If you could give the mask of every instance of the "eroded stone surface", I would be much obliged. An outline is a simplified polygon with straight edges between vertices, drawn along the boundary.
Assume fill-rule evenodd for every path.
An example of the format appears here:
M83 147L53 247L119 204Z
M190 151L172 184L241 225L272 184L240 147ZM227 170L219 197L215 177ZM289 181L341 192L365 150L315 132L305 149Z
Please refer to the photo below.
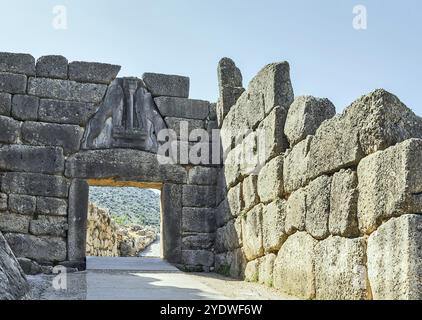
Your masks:
M263 219L262 223L263 227L263 244L265 252L278 252L281 247L283 243L287 238L285 231L286 202L281 199L277 199L266 206L263 213Z
M248 212L245 217L242 217L242 231L243 247L245 255L248 261L250 261L260 257L264 254L263 240L262 223L262 217L264 206L260 204Z

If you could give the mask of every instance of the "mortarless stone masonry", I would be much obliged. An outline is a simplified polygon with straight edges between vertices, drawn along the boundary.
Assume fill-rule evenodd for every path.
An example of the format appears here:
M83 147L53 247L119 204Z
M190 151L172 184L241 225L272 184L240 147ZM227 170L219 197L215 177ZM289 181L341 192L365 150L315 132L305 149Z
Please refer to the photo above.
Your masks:
M229 276L272 286L288 294L307 299L421 299L420 273L422 262L421 248L422 176L422 121L394 95L381 89L360 98L340 114L335 115L335 108L329 100L310 96L294 98L288 62L268 64L244 89L240 70L231 59L223 58L218 65L219 95L218 103L189 99L189 78L181 76L145 73L142 78L116 78L121 67L102 63L70 62L62 56L45 56L37 60L25 54L0 53L0 230L24 269L34 273L32 266L59 264L81 266L85 259L88 184L94 185L155 187L162 190L163 255L165 259L187 271L216 271ZM195 149L196 137L183 137L180 122L188 123L187 130L222 128L221 139L225 163L183 161L175 151L185 146L189 152ZM6 261L14 280L5 294L0 281L0 297L22 297L26 294L21 272L0 234L0 265ZM159 146L158 131L165 128L175 129L176 133L168 158L156 154ZM200 143L210 149L214 141ZM261 148L260 141L265 141L265 148Z

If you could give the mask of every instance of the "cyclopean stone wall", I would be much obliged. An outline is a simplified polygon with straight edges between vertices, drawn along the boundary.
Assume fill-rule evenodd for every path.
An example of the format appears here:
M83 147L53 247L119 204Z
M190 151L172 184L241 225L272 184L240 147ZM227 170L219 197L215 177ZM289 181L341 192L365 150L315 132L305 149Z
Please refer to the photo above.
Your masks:
M24 261L29 259L43 265L83 266L85 258L88 197L88 185L126 185L161 188L162 194L163 249L166 260L190 270L210 270L214 264L213 246L216 167L205 161L169 161L165 165L159 161L177 159L179 147L193 148L191 139L178 129L179 122L184 122L188 131L201 128L210 130L215 124L215 107L206 101L189 99L189 77L147 73L141 78L116 78L121 67L115 65L83 62L68 62L66 58L59 56L46 56L36 60L29 54L0 53L0 229L16 256ZM159 129L175 129L177 135L172 138L169 154L157 157ZM197 152L209 152L211 143L205 142Z
M289 75L289 64L283 63L267 65L251 82L247 90L242 88L240 71L230 59L223 59L219 65L220 99L217 107L223 147L227 150L225 166L219 174L216 219L217 227L215 247L216 256L215 267L218 272L275 287L291 295L309 299L422 299L422 161L422 119L413 114L397 97L383 90L377 90L357 100L341 114L335 115L335 108L329 100L310 97L294 97ZM255 154L260 148L256 143L262 134L265 152L258 162L258 156L246 161L245 147L251 147ZM244 139L236 139L243 129L249 129ZM261 127L267 130L260 134Z

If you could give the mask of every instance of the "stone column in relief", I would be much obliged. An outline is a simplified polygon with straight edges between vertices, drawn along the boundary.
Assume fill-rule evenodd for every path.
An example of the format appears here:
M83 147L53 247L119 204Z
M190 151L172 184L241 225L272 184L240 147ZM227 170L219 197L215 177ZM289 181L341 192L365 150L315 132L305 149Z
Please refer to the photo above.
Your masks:
M161 206L162 214L162 247L163 256L168 262L177 264L181 262L181 254L182 242L181 231L182 209L182 185L170 184L164 184L162 191L162 202Z
M69 226L68 235L68 261L80 262L85 260L86 254L86 236L87 220L88 208L89 188L88 184L85 180L75 179L71 182L69 197L68 222Z

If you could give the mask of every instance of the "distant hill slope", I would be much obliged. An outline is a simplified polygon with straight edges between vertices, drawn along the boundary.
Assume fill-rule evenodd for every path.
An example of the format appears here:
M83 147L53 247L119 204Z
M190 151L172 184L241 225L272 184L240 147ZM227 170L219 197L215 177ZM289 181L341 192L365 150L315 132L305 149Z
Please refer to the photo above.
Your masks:
M90 187L89 192L90 198L90 202L95 202L97 206L109 209L114 220L119 224L125 225L132 224L136 224L158 226L160 225L160 195L152 190L128 187Z

